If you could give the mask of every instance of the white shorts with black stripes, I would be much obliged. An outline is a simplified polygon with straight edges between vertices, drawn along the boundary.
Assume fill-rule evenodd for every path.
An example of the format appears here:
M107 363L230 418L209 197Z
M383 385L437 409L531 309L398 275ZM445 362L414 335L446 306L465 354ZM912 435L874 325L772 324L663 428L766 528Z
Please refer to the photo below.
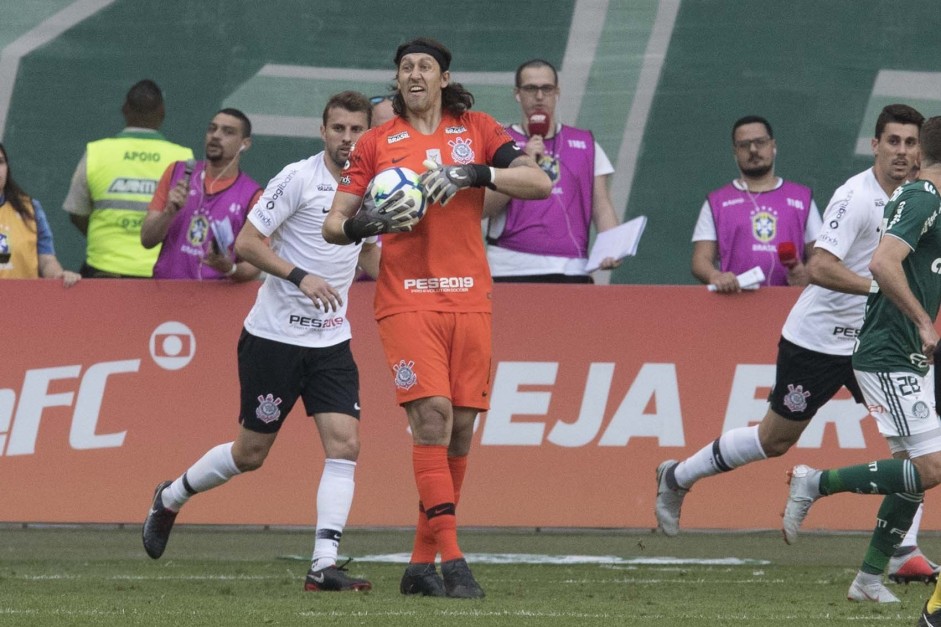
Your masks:
M908 371L884 372L867 372L855 370L855 376L863 392L869 412L876 420L879 430L886 438L892 453L907 452L910 459L941 451L941 423L935 409L933 369L925 377Z

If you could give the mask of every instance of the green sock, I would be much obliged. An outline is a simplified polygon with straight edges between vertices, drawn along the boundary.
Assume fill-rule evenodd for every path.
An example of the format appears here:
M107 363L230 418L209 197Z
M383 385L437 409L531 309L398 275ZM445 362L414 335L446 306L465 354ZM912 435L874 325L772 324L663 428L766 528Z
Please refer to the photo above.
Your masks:
M923 499L923 494L907 494L886 494L877 515L877 524L873 531L868 549L860 569L865 573L876 574L882 574L885 570L890 558L906 535L919 506Z
M859 465L822 471L819 487L821 494L827 495L843 492L853 492L861 494L887 494L902 493L917 494L923 491L919 474L909 459L886 459Z

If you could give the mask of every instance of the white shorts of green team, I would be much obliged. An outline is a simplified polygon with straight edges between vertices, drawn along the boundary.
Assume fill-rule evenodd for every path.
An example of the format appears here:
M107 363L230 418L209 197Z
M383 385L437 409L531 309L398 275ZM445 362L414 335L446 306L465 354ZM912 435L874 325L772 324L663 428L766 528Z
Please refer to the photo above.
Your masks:
M866 372L855 370L855 375L865 398L869 412L875 418L880 432L887 440L890 450L894 454L905 451L911 459L941 450L941 422L935 410L933 365L926 376L904 371L888 372Z

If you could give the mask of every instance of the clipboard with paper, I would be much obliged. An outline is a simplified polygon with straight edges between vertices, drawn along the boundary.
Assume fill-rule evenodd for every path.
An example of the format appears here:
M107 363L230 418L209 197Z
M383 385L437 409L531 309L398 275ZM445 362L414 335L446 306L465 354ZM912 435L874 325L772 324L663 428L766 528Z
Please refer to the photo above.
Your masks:
M599 268L603 260L610 257L619 260L636 254L640 239L645 228L647 220L646 216L639 216L612 229L599 233L596 237L590 252L586 268L587 272L593 272Z
M210 220L210 225L213 236L214 242L218 246L218 250L221 254L228 255L235 240L235 236L230 219L226 216L221 220Z

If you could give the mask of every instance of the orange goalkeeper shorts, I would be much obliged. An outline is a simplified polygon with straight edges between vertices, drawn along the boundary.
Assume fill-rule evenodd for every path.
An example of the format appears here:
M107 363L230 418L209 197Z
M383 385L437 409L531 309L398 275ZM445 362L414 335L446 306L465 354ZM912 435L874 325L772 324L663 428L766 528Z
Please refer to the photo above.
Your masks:
M479 312L452 312L419 311L394 314L378 320L379 333L396 388L397 403L403 404L416 399L437 396L449 398L452 406L488 410L491 384L492 353L491 314Z

